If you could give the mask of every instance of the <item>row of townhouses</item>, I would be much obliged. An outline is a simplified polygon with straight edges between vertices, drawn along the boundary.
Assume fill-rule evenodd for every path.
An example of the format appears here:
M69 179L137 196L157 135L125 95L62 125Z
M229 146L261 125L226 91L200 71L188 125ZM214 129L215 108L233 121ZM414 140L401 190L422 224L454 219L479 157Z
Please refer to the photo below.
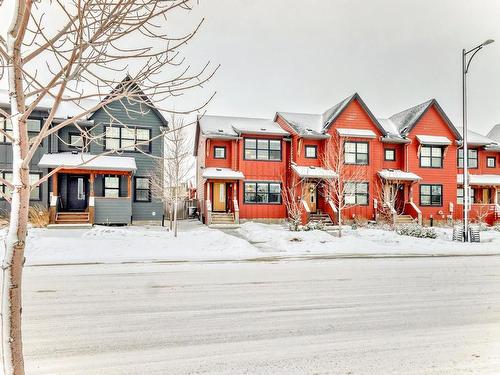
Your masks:
M50 210L50 223L63 224L88 223L113 224L129 224L133 221L146 221L161 220L163 213L163 203L152 196L151 191L150 176L155 164L155 157L163 156L163 142L160 133L168 127L168 123L158 110L152 104L146 108L145 101L137 102L124 100L114 102L78 121L78 126L74 125L64 127L44 140L38 149L30 164L30 180L35 181L56 169L63 166L45 182L31 191L31 204L38 204ZM87 108L93 108L97 103L83 100L77 104L62 102L51 125L55 125L80 113ZM0 175L8 181L12 179L12 148L8 138L0 135ZM38 134L51 108L51 103L42 101L30 117L27 123L30 139ZM7 111L10 109L7 91L0 91L0 107ZM8 133L13 132L10 122L0 117L0 127ZM0 198L0 211L8 213L9 205L6 200ZM1 191L8 197L11 191L4 185L0 185ZM83 136L78 127L90 136ZM112 151L117 149L124 149L118 153ZM134 147L137 142L141 146Z
M197 172L198 208L203 221L208 224L237 222L241 219L282 220L288 216L282 192L289 190L299 180L301 193L299 197L304 208L303 224L316 214L327 215L333 222L337 222L339 201L335 204L324 191L330 185L323 183L329 179L340 177L327 161L336 142L341 143L344 166L359 172L355 180L344 179L349 186L343 190L345 208L342 212L342 219L362 218L374 221L385 204L380 197L379 187L396 187L395 202L391 208L397 214L425 224L431 220L448 221L461 219L463 210L463 169L462 135L452 123L436 100L430 100L383 119L375 116L357 93L320 114L277 112L273 119L238 118L206 115L198 118L194 153L197 158ZM468 134L471 193L472 198L471 215L473 219L494 223L500 216L500 124L484 136L472 131Z

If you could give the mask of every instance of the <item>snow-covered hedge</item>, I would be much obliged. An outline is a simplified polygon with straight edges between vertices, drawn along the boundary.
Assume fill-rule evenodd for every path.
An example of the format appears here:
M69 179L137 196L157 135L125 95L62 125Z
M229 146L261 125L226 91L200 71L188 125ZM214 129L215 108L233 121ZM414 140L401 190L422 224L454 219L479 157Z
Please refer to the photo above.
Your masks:
M421 238L430 238L434 239L437 238L437 232L432 228L428 228L421 226L417 224L406 224L397 227L396 232L401 235L403 235Z

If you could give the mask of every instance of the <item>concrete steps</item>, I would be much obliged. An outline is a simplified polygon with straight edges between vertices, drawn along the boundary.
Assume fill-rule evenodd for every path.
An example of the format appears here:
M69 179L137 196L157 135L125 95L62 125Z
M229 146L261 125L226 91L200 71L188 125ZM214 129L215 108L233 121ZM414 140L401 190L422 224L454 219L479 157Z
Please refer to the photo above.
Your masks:
M311 213L309 216L309 222L312 223L317 223L321 222L323 226L323 230L327 231L331 231L338 230L337 226L335 225L328 214L319 212L317 213Z
M411 224L415 223L415 219L409 215L399 215L396 217L395 224L398 225L407 224Z
M55 224L89 224L89 213L87 212L57 212L55 220Z
M211 217L211 225L234 225L235 223L235 218L233 213L224 213L212 212Z

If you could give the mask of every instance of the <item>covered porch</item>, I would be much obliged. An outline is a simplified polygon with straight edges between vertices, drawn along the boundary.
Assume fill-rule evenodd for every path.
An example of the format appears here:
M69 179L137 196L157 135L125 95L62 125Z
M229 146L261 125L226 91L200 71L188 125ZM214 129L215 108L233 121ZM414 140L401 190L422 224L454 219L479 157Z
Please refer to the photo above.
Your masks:
M480 222L484 222L491 225L500 220L500 175L477 175L471 174L469 176L470 194L470 219ZM457 178L458 189L457 194L457 202L461 208L463 207L464 190L463 189L463 175L458 175ZM460 211L462 216L462 209Z
M86 154L68 153L61 153L57 154L45 154L39 162L39 167L50 168L52 174L49 181L50 195L49 216L51 224L130 224L132 216L132 177L136 169L135 158L110 156L99 156Z
M216 225L220 224L227 225L239 225L238 185L240 180L244 180L244 173L227 168L206 168L203 172L202 176L205 180L205 184L204 188L205 192L205 223L208 225Z
M389 220L394 224L417 221L422 224L422 212L413 201L413 184L421 180L421 177L411 172L407 172L393 169L385 169L378 172L381 181L380 194L380 206L377 211L377 218L381 213L386 215Z

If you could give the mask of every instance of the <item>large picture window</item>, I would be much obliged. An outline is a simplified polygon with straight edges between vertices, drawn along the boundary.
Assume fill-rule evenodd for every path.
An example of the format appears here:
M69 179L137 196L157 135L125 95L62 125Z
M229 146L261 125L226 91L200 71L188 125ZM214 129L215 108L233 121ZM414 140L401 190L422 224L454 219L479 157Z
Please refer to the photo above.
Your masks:
M440 146L421 146L420 153L420 167L431 168L442 168L443 164L443 148Z
M369 195L368 182L345 182L344 187L344 200L345 204L352 205L368 205L368 197Z
M344 161L346 164L367 165L369 162L369 146L367 142L358 142L346 141L344 144Z
M478 168L478 150L476 149L468 149L468 168ZM463 149L458 149L458 160L457 158L459 168L463 168L463 164L464 160L463 156L464 154Z
M145 177L135 177L135 191L134 200L138 202L150 202L151 200L151 196L150 179Z
M281 161L281 140L265 139L257 139L245 138L244 143L244 159L249 160L260 160Z
M120 195L120 177L118 176L105 176L104 179L104 197L111 198L118 198Z
M420 184L420 206L442 206L443 196L443 189L442 185L438 184Z
M281 184L276 182L244 182L244 202L251 204L281 204Z
M141 151L147 153L151 153L151 129L131 127L117 127L107 126L105 129L105 150L123 149L126 151Z
M41 194L41 190L40 186L38 186L30 191L30 201L39 201L42 199ZM31 172L29 175L29 181L31 185L41 178L42 174L41 172ZM11 198L11 191L9 187L4 184L0 183L0 190L7 198ZM8 182L12 182L13 177L12 172L8 172L4 171L5 172L0 172L0 176ZM0 197L0 200L4 198Z

